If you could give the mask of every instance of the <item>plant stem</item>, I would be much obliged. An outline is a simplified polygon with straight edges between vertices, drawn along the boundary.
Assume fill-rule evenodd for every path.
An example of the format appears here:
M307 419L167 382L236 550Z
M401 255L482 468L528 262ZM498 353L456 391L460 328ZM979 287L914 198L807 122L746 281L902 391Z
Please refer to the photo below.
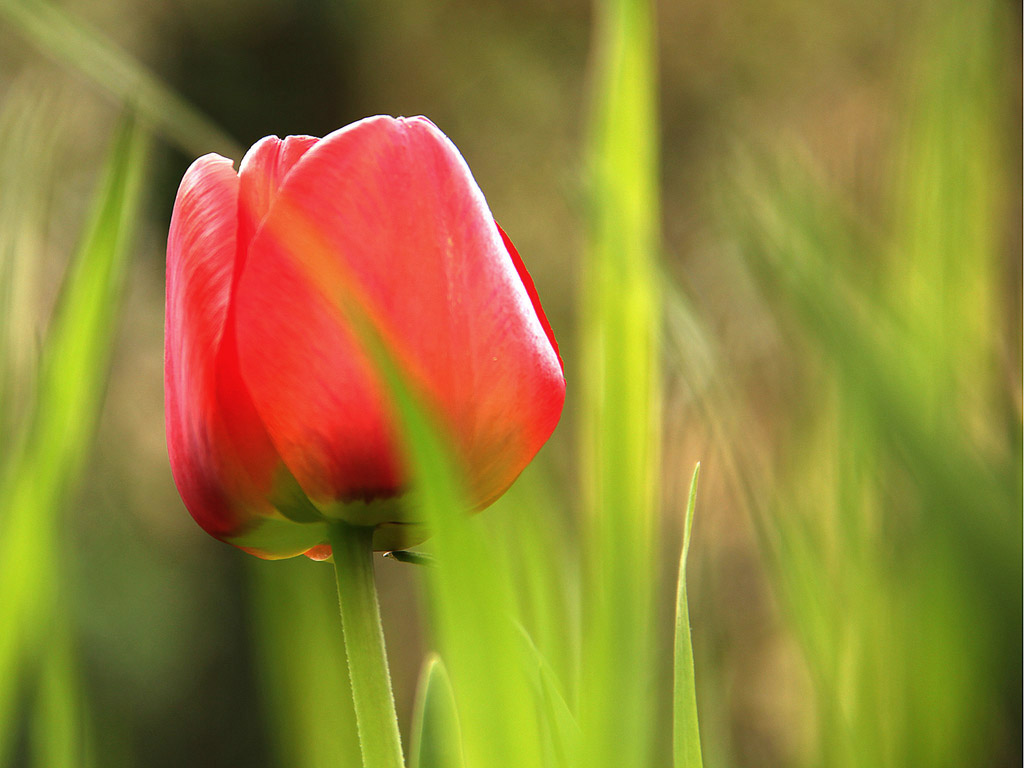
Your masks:
M339 603L354 705L364 768L402 768L404 764L381 623L373 572L372 553L373 528L352 526L340 521L331 525L329 534L339 594Z

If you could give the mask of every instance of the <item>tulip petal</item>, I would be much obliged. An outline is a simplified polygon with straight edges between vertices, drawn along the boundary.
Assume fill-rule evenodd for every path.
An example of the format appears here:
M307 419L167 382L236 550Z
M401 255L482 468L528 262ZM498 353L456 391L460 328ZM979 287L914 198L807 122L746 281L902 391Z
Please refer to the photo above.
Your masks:
M223 536L238 527L238 519L219 477L217 451L209 427L215 413L215 356L220 344L228 308L236 247L238 179L230 160L211 154L197 159L184 176L177 195L168 238L166 323L165 328L165 383L166 427L170 462L178 489L189 511L204 529L216 536Z
M186 507L201 526L216 537L229 540L258 526L261 514L276 515L267 498L281 463L260 421L239 375L230 308L230 292L235 270L239 180L228 159L209 154L196 161L185 174L176 199L168 239L165 374L166 426L170 461L175 480Z
M238 249L239 268L244 261L252 238L267 213L280 185L291 169L305 153L309 149L318 142L318 138L307 136L290 136L283 140L275 136L268 136L253 145L241 161L239 171L239 206Z
M374 320L410 379L435 406L465 460L475 502L486 504L507 488L555 428L564 401L564 378L550 331L513 248L507 247L462 156L428 120L379 117L358 122L320 140L291 168L249 248L234 297L242 378L279 454L307 494L317 503L392 495L402 490L404 478L385 395L356 335L339 314L335 303L342 294ZM309 232L316 234L317 247L310 249Z

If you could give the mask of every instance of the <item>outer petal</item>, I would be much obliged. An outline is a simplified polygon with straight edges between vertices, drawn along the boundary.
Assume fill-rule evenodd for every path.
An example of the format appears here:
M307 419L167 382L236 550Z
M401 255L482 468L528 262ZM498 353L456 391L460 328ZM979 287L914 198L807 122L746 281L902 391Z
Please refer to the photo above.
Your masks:
M172 472L185 504L199 524L214 536L237 544L261 556L295 555L317 542L321 531L305 531L281 518L271 504L276 479L281 477L283 466L261 423L239 373L230 299L238 252L239 180L229 160L209 154L195 162L186 173L177 196L168 239L165 369L166 428Z
M249 249L235 297L241 372L276 449L306 492L317 502L384 496L400 491L404 478L382 389L355 337L331 303L341 282L377 322L410 375L433 400L468 463L476 502L484 504L503 492L549 436L560 416L565 385L555 347L468 167L454 146L428 120L379 117L358 122L321 140L293 167ZM316 264L305 250L310 230L331 260Z
M222 456L223 429L217 429L216 359L227 315L236 247L238 181L230 160L211 154L196 160L185 174L177 195L169 231L167 258L167 289L165 333L165 406L167 439L171 468L182 499L198 523L211 534L222 537L238 529L243 522L232 502L229 489L225 483Z

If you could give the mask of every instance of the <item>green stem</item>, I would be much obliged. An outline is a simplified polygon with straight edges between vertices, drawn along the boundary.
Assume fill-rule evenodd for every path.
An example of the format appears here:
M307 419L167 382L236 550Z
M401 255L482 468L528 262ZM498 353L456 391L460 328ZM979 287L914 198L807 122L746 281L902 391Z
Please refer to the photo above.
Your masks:
M329 534L339 594L340 610L359 738L365 768L402 768L404 764L373 574L372 551L373 528L352 526L340 521L331 525Z

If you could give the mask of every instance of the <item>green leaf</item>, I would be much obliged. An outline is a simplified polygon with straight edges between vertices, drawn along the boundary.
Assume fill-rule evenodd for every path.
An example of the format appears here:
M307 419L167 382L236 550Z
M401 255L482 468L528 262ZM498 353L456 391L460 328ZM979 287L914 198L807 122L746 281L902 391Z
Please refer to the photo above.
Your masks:
M658 343L662 309L657 264L660 247L660 203L658 177L657 62L654 4L648 0L602 0L594 4L594 96L588 129L589 213L587 251L583 267L581 318L581 441L585 546L579 720L583 733L580 763L591 768L640 768L652 765L656 702L650 694L654 681L655 658L653 557L659 493L661 375Z
M391 550L383 553L383 556L393 559L399 562L423 566L431 566L435 564L435 560L431 555L420 552L408 550Z
M413 716L411 768L461 768L463 764L460 730L454 695L447 672L439 656L433 654L425 664L420 678Z
M679 564L676 611L673 709L674 715L673 728L674 768L701 768L702 762L697 705L693 655L686 586L686 564L690 542L700 465L699 461L695 467L692 477L684 525L683 545Z

